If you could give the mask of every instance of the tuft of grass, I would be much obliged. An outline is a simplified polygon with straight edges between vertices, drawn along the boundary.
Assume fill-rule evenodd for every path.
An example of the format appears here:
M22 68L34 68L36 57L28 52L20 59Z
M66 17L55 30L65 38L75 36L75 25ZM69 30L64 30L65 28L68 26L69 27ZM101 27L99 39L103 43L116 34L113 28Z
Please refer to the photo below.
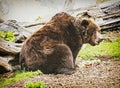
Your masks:
M37 82L35 83L32 82L25 84L25 88L47 88L45 84L42 82Z
M16 40L16 37L15 37L13 32L11 31L6 32L2 31L0 31L0 37L3 39L7 41L11 41L11 42Z
M96 55L97 56L100 56L105 55L106 56L120 58L120 38L111 42L104 41L100 43L100 44L96 46L92 46L88 44L87 44L85 48L80 50L79 54L78 52L78 57L82 58L83 59L94 59Z
M3 79L1 77L0 81L1 79L0 84L0 88L2 88L7 85L12 84L10 83L16 82L20 80L33 77L37 75L42 74L42 72L38 70L39 71L31 72L26 72L22 70L23 71L17 71L15 72L15 76L11 78Z
M41 20L41 16L39 16L36 18L36 22L37 21Z

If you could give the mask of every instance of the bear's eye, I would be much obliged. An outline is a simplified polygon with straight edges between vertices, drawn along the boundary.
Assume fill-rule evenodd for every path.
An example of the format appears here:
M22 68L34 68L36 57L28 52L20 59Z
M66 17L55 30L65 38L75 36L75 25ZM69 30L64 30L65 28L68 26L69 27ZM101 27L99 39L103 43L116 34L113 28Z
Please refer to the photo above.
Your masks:
M92 30L88 30L88 34L91 35L92 35L96 33L96 30L90 29Z

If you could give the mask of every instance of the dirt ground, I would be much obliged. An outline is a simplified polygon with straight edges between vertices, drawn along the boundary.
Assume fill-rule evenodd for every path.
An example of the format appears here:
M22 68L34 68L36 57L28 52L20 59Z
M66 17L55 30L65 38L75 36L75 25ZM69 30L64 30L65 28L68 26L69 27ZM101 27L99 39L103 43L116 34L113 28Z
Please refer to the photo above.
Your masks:
M20 81L7 86L4 88L24 88L24 85L29 82L36 82L40 81L44 82L47 86L47 88L120 88L120 64L119 66L118 61L112 60L110 60L112 59L107 57L103 56L105 57L99 57L100 61L101 62L97 63L91 64L86 67L85 62L89 62L90 64L89 60L77 60L77 63L82 63L84 64L78 67L80 68L77 68L74 74L70 75L60 74L56 75L52 74L44 75L46 74L35 76L35 77L23 80Z
M79 66L76 70L74 74L70 75L60 74L56 75L52 74L45 74L36 76L32 78L22 80L9 85L4 88L24 88L24 85L29 82L36 82L41 81L45 83L47 87L48 88L120 88L120 64L117 62L120 62L120 58L116 60L107 56L101 56L96 58L100 59L98 60L83 60L77 59L77 61L76 61ZM120 39L120 31L117 31L113 32L108 32L104 35L107 37L111 39L110 41L115 39L119 37Z

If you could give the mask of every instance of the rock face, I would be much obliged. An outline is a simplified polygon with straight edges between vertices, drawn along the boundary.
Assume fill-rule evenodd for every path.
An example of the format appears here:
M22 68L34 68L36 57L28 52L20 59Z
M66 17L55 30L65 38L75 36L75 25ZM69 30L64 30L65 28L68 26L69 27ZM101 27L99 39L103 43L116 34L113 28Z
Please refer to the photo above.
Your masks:
M85 19L83 18L76 18L66 13L62 12L63 13L59 13L52 17L52 19L44 26L39 30L37 31L30 37L25 41L22 47L20 54L20 61L22 69L25 67L27 71L28 70L34 70L32 71L39 69L44 73L54 73L59 74L63 73L68 74L72 74L76 66L75 65L76 58L77 54L81 47L84 43L89 43L94 46L95 45L99 44L101 41L102 40L99 35L100 35L98 31L100 30L99 26L90 18Z

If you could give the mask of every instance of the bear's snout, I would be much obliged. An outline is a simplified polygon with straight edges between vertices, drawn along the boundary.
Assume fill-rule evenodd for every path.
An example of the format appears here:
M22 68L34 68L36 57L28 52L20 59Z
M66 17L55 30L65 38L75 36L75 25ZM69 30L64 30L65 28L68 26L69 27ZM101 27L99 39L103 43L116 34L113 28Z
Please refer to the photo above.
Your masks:
M98 42L99 43L103 41L104 39L105 38L100 38Z
M97 38L95 42L96 44L97 45L104 40L104 38L98 31L97 33Z

